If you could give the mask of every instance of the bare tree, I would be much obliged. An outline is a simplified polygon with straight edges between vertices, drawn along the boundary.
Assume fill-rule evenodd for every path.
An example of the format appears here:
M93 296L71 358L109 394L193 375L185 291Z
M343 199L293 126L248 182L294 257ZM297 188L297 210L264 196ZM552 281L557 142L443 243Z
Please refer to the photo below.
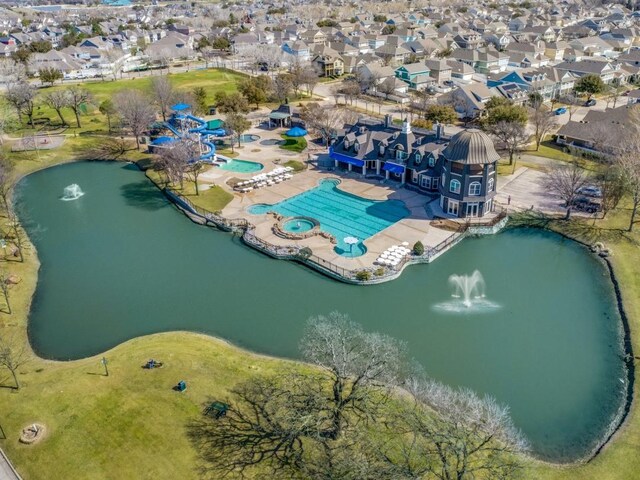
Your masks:
M430 380L417 380L410 387L416 403L401 405L392 418L392 430L395 434L394 441L382 443L373 436L370 440L372 454L378 456L386 466L386 473L389 478L403 479L430 478L441 480L458 480L467 478L512 479L523 466L519 455L530 448L526 440L513 424L507 408L500 405L492 397L481 397L467 389L457 390Z
M534 129L534 138L536 146L536 151L539 150L540 145L546 135L554 129L557 125L555 118L555 116L548 107L541 102L534 102L530 109L529 120Z
M20 81L7 84L5 95L5 100L15 108L20 123L22 123L22 116L26 115L32 128L34 127L33 118L35 106L35 100L37 93L35 88L32 84Z
M184 185L184 179L191 167L193 163L198 162L200 156L199 143L193 139L187 138L183 138L162 150L159 156L158 163L159 167L165 172L169 183L179 184L181 190ZM196 192L197 190L197 181L196 183Z
M292 88L292 84L291 79L289 74L280 74L275 77L273 84L273 94L275 98L278 102L283 103L287 100Z
M166 116L171 105L175 97L175 93L172 85L168 77L163 75L163 76L152 77L151 84L152 95L155 103L159 109L162 116L163 121L166 121Z
M572 116L577 106L582 103L580 98L576 94L572 93L569 93L560 98L561 101L566 104L566 107L569 113L569 121L572 121Z
M319 76L317 70L312 65L308 65L303 69L302 75L303 83L306 85L307 93L312 99L314 91L319 81Z
M139 150L140 146L140 136L148 129L149 125L155 121L156 115L154 110L150 104L149 99L141 92L137 90L124 90L115 95L114 102L121 118L124 127L130 130L136 141L136 145Z
M528 143L529 136L526 132L526 128L524 124L516 121L498 121L497 123L487 126L487 130L500 141L504 149L508 152L509 158L509 165L513 165L516 154Z
M7 212L9 209L9 194L12 188L13 182L13 169L11 164L7 158L0 151L0 198L2 201L2 206Z
M251 127L251 123L245 116L238 113L233 112L228 114L225 123L225 127L231 131L232 137L236 138L238 142L238 146L242 145L241 144L241 135L245 132ZM233 150L233 140L232 142L232 152Z
M6 308L6 314L12 314L12 310L10 300L10 291L9 287L10 283L10 280L8 276L5 272L0 272L0 290L3 296Z
M13 377L15 385L14 389L19 390L21 386L17 374L19 369L30 361L31 359L30 353L25 342L21 342L15 337L9 337L4 335L0 337L0 366L6 368L10 372Z
M82 108L93 101L93 98L90 92L85 89L78 86L71 86L67 88L68 106L74 113L76 120L77 128L81 128L80 116Z
M63 126L68 125L62 114L62 109L69 106L69 98L68 94L66 90L57 90L47 93L43 98L44 104L55 110L59 117Z
M602 199L601 206L604 218L608 212L616 208L626 192L625 175L616 163L605 169L602 173L598 175L596 182L602 193Z
M366 332L346 315L337 312L333 312L327 316L320 316L310 319L304 336L301 342L301 351L306 360L320 367L327 373L331 386L332 415L330 421L330 428L323 434L334 440L339 437L345 425L347 415L369 419L376 410L374 404L384 400L385 396L382 390L378 391L377 398L371 392L371 387L387 387L397 385L403 381L405 370L405 344L382 334Z
M615 157L615 163L622 177L626 192L630 197L632 209L629 224L628 231L631 232L636 222L636 217L640 203L640 139L638 133L637 123L631 121L630 132L626 135L623 144L617 148Z
M355 120L355 113L343 107L338 108L334 107L326 107L316 103L307 103L301 110L300 114L308 129L321 136L328 147L331 139L336 133L341 128L346 124L351 123Z
M547 173L545 177L544 184L548 191L557 194L565 203L566 209L566 219L570 219L571 209L574 201L578 195L579 189L584 186L587 180L586 172L575 163L570 165L561 165L551 168Z
M28 238L24 232L22 226L18 217L13 210L9 207L7 211L9 234L8 238L13 241L15 247L14 256L18 257L20 262L24 262L24 254L23 250L29 245Z

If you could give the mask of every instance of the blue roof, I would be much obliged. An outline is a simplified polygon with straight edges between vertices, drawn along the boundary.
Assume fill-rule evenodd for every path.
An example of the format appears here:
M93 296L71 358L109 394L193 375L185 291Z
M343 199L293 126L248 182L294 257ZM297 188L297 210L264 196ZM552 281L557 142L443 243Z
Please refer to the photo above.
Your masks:
M400 165L390 162L385 162L384 167L383 165L383 170L388 171L395 174L400 174L404 173L405 169L404 165Z
M181 111L190 109L192 107L188 104L184 103L179 103L177 104L172 106L171 109L174 111Z
M286 132L286 135L292 137L301 137L307 135L307 131L304 129L300 127L293 127Z

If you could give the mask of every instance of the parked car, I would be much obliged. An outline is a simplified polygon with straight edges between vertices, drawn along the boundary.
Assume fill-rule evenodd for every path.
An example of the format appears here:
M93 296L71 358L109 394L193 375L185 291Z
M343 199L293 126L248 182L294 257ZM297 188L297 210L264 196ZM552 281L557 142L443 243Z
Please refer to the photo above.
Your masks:
M595 106L597 102L596 100L592 98L593 99L589 99L585 104L586 107L590 107Z
M557 108L554 112L555 115L562 115L566 113L567 113L567 108L563 107L559 107L561 108Z
M574 209L590 213L595 213L601 210L601 204L586 196L580 196L573 200L572 205Z
M591 197L601 198L602 197L602 193L601 189L594 185L587 185L580 187L577 191L579 194Z

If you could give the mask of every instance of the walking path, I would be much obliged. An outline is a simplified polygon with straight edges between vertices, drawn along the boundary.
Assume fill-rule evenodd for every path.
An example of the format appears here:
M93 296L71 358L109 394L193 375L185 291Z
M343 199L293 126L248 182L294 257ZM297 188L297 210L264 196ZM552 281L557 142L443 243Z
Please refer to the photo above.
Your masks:
M0 480L21 480L20 476L8 459L3 451L0 448Z

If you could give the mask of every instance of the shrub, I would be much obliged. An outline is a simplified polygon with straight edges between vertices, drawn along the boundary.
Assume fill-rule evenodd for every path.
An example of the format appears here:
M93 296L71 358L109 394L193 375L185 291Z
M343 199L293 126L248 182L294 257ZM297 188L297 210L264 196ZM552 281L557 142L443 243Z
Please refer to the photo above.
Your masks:
M359 271L356 275L356 279L360 281L367 281L371 279L371 272L367 270L361 270L363 271Z
M380 276L384 275L384 268L380 267L375 270L374 273L376 276Z
M416 256L420 256L424 254L425 248L424 250L424 246L421 241L417 241L414 245L413 248L413 252Z
M313 253L311 249L307 247L304 247L299 251L298 256L302 258L303 259L308 259Z
M427 130L431 130L433 126L433 124L430 120L422 119L416 119L411 122L411 126L415 128L418 128Z

